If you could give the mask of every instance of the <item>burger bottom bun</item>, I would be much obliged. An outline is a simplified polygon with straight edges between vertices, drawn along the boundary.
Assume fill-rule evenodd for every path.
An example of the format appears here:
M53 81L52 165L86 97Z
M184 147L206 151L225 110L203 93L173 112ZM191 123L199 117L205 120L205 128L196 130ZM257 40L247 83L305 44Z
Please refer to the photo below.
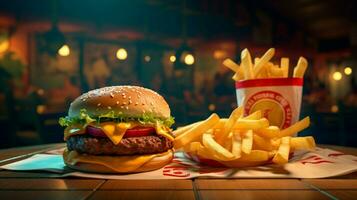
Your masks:
M63 158L66 165L70 168L81 171L85 172L98 173L109 173L114 174L123 173L121 174L129 173L133 173L151 171L162 168L164 166L170 162L173 158L173 154L172 150L168 150L168 151L163 153L155 154L156 156L147 162L140 166L134 170L129 171L125 171L117 170L113 167L109 167L105 165L103 165L99 163L92 163L79 161L74 164L73 160L76 159L81 156L80 153L78 157L73 157L71 158L67 156L69 151L65 150L65 153L63 154ZM113 156L114 161L117 156ZM134 157L132 158L136 157L138 156L132 156Z

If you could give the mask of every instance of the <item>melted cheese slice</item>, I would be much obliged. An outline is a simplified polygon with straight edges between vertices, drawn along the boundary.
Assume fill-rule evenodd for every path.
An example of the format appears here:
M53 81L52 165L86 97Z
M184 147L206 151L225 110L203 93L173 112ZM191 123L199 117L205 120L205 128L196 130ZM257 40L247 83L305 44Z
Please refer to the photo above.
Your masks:
M97 156L84 154L80 154L75 151L68 151L66 148L63 154L65 163L70 165L74 165L78 163L86 163L97 164L105 166L117 172L125 173L126 172L132 172L151 160L156 157L162 157L173 153L170 149L169 151L157 154L140 155L134 156Z
M121 143L120 142L124 135L127 130L134 127L135 125L132 123L125 123L121 122L121 123L107 122L106 122L99 124L99 126L98 127L102 129L102 130L107 136L115 145L119 143Z
M137 126L141 126L142 125L136 122L122 122L118 123L112 122L105 122L103 123L98 124L100 125L94 124L90 124L98 128L100 128L113 143L116 144L120 143L121 140L125 134L126 131ZM79 126L70 126L65 129L64 134L64 138L65 142L70 136L81 134L85 134L85 127ZM171 136L168 132L168 128L158 123L154 126L157 134L167 138L172 141L174 140L173 136Z

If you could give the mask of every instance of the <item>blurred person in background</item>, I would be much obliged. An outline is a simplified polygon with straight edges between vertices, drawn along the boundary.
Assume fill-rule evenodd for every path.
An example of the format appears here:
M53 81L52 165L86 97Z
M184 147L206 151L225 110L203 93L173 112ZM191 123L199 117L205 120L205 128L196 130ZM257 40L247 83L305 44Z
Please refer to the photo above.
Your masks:
M63 104L63 103L67 106L71 102L79 96L80 96L81 92L79 87L77 83L77 78L73 76L64 76L63 85L63 87L54 89L51 89L49 92L49 96L50 96L52 100L57 100L57 102L52 102L58 104Z
M221 64L216 74L215 73L213 90L214 96L214 101L212 102L216 102L216 106L217 112L221 112L224 115L230 113L231 107L232 104L236 102L235 85L234 81L232 79L233 74L232 73L229 69Z
M351 82L351 91L346 97L344 102L346 106L350 107L354 107L357 108L357 85L356 81L354 77L352 77Z
M105 58L105 55L100 53L96 53L98 54L92 59L92 61L89 66L85 68L84 72L86 76L88 84L89 85L91 89L98 88L106 86L107 79L108 79L111 74L111 70L109 68Z

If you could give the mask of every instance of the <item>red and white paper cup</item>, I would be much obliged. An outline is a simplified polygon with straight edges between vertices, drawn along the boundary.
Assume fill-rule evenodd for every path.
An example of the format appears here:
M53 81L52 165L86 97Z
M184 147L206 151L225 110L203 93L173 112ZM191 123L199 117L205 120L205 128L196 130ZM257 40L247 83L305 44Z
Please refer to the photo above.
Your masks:
M268 79L255 79L239 81L236 82L236 91L238 106L244 106L244 115L248 115L258 110L262 110L264 117L268 119L271 124L283 129L288 127L298 121L300 113L302 94L303 82L303 78L272 78Z

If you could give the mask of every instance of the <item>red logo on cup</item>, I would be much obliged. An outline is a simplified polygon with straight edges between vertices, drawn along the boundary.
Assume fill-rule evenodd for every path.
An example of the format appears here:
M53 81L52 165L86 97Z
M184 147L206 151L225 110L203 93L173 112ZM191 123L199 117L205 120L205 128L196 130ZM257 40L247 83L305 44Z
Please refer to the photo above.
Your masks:
M280 94L276 92L272 91L263 91L254 94L247 99L245 106L245 114L247 115L254 112L258 110L262 110L264 117L268 119L272 125L277 126L281 128L286 128L291 125L292 117L292 112L291 107L288 101Z

